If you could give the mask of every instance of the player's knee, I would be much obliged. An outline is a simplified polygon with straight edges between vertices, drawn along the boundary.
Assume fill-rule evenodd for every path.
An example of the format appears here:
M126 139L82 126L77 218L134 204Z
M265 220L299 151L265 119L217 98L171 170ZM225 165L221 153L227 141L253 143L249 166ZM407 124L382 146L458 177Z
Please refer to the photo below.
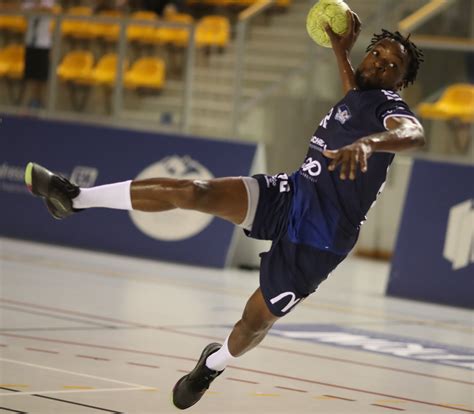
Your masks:
M184 191L180 195L179 199L176 206L183 209L200 210L208 203L210 190L210 185L208 181L198 180L186 180L184 187Z

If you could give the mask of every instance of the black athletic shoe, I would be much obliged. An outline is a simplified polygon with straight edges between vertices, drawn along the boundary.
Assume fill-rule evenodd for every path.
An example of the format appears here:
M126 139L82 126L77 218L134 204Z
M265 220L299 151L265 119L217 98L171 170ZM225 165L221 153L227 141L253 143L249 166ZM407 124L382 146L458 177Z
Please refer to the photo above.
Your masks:
M212 343L205 347L196 366L190 373L182 377L176 384L173 389L173 402L176 407L180 409L187 409L199 401L209 387L213 380L224 371L215 371L208 368L205 364L207 357L221 348L221 345L217 343Z
M25 172L25 182L30 191L35 195L44 198L47 207L52 216L57 219L62 219L80 210L73 208L72 199L76 197L80 192L80 188L73 184L63 177L53 173L40 165L30 162L27 166Z

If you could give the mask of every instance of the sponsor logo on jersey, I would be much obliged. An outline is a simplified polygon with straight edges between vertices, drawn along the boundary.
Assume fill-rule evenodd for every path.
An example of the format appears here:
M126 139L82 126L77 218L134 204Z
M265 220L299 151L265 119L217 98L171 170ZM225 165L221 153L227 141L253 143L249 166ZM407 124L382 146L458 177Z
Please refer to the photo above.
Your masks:
M342 124L345 124L352 116L350 111L347 105L342 105L337 108L337 112L335 116L335 119Z
M389 90L384 90L382 89L381 91L385 96L388 100L401 101L402 101L402 99L396 92Z
M193 237L205 229L211 222L213 217L200 212L177 209L175 210L165 211L158 214L151 214L134 210L129 213L132 221L139 230L148 236L157 240L170 241L184 240ZM189 156L183 156L173 155L165 158L149 166L138 175L135 179L145 179L159 177L192 180L208 180L213 178L212 173L204 166Z
M474 263L474 200L471 199L455 205L450 209L446 233L443 255L446 259L452 263L452 270L458 270L464 268Z
M281 193L282 192L290 192L289 178L287 174L283 173L272 176L266 175L265 174L266 185L267 183L267 188L274 187L278 186Z
M321 152L327 149L327 145L325 141L323 139L316 136L313 136L311 139L310 143L310 147L317 150Z
M300 169L301 175L302 175L306 178L310 179L312 181L317 181L316 177L317 177L321 174L322 168L321 164L319 161L315 160L314 161L312 157L308 157L303 164Z

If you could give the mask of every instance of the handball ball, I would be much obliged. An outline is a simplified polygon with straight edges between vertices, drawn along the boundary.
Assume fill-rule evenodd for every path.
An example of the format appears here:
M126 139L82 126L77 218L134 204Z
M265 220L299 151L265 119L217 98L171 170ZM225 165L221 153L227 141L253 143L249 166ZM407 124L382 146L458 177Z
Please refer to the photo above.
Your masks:
M336 34L342 35L346 32L349 26L347 11L350 10L349 6L342 0L319 0L311 9L308 14L306 24L307 31L310 37L318 44L324 47L331 48L331 42L325 30L326 23L328 24Z

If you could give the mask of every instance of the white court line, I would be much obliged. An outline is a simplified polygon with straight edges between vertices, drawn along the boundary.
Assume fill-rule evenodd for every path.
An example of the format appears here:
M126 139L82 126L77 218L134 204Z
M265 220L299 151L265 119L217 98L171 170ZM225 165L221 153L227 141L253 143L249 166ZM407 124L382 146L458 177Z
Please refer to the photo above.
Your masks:
M80 376L108 382L131 386L135 388L146 389L155 389L155 387L145 386L145 385L126 382L92 375L75 372L41 365L34 364L16 360L4 358L0 358L0 361L37 368L43 369L51 371L58 372Z
M78 393L89 393L106 392L129 391L143 391L156 390L156 388L146 387L134 387L132 388L120 388L98 389L76 390L62 390L42 391L18 392L0 393L0 397L12 397L24 395L43 395L47 394L50 395L55 394Z

